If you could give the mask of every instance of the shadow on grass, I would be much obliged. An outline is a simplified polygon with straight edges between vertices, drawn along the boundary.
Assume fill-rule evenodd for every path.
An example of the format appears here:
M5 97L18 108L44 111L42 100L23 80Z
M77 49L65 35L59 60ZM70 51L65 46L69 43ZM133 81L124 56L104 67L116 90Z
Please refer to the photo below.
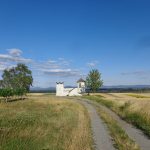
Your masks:
M8 103L17 101L26 100L29 98L25 97L23 98L15 98L11 99L11 98L7 100L7 102L6 101L6 99L2 98L1 100L0 98L0 102L5 102L5 103L9 102Z

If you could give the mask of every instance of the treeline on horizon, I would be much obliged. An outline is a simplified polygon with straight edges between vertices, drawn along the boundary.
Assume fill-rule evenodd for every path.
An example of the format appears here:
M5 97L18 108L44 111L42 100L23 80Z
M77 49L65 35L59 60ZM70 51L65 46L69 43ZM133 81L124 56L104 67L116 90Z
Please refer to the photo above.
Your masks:
M101 88L95 93L131 93L129 92L136 93L146 93L150 92L150 88ZM57 91L53 89L47 89L45 90L30 90L30 93L54 93ZM86 89L86 93L90 92L88 91L90 90Z

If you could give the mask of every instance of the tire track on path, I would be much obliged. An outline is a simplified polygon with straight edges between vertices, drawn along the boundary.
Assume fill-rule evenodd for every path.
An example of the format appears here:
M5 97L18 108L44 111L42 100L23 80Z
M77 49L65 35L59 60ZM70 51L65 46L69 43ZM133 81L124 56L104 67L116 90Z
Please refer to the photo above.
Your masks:
M141 150L150 150L150 140L147 136L146 137L142 131L136 128L132 125L123 120L114 112L108 108L104 106L99 104L100 103L90 101L90 100L85 99L83 100L92 105L93 104L98 106L99 107L103 110L110 114L118 123L125 131L131 139L132 139L139 145Z
M104 123L100 118L97 113L95 108L91 104L86 101L82 100L75 100L78 102L82 104L87 108L90 118L91 122L91 126L93 134L93 139L95 144L94 147L95 145L95 150L115 150L114 146L113 148L113 143L110 136L109 135L108 131Z

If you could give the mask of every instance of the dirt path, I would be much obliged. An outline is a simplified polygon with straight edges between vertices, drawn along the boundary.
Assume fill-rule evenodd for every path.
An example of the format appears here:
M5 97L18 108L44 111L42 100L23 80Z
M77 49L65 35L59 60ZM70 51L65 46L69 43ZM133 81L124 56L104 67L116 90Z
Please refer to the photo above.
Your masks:
M95 109L91 104L86 101L82 100L76 100L81 103L87 108L90 118L91 122L91 126L93 134L93 137L95 145L95 150L115 150L115 147L114 149L113 144L110 136L109 135L106 127L102 120L100 119Z
M106 107L99 104L95 102L93 102L89 100L85 100L87 103L96 105L98 106L103 110L110 114L118 123L125 131L131 139L132 139L139 145L141 150L150 150L150 139L146 136L144 135L142 131L134 127L130 124L129 124L121 119L118 115Z

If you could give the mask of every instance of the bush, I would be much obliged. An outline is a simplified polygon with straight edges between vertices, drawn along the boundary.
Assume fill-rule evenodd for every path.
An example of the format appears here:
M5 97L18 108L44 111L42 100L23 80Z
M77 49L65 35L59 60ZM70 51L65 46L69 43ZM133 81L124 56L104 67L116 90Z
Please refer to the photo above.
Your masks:
M0 89L0 96L4 98L6 102L11 98L13 97L11 96L17 96L17 97L22 99L23 96L27 93L26 90L27 89L20 88L16 89L6 88L2 88L4 89Z
M15 95L21 98L22 100L22 96L23 96L27 93L26 90L27 89L19 88L17 89L15 89Z
M1 89L0 92L0 96L4 97L5 101L7 102L9 98L13 96L14 95L14 91L13 90L9 88L4 88L6 89Z

